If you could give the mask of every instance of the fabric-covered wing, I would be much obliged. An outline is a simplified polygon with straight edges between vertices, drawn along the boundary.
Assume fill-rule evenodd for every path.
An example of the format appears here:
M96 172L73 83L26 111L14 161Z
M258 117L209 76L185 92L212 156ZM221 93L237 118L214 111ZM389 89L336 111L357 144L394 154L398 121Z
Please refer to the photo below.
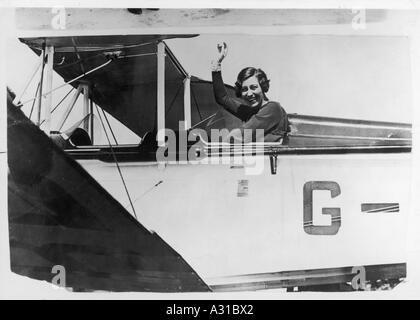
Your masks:
M47 38L45 44L54 46L54 70L67 82L103 64L112 59L111 63L100 69L91 73L72 83L75 88L81 83L90 85L91 91L91 97L96 104L108 112L140 137L149 132L156 131L157 85L157 43L161 40L177 37L192 37L195 35L131 35L129 36L90 36ZM187 74L168 47L166 47L165 70L165 89L166 127L178 131L180 121L184 119L184 80ZM201 80L193 76L191 80L191 98L192 122L193 126L218 112L224 113L214 99L211 82ZM44 41L42 37L20 39L39 55ZM237 121L234 117L226 115L227 122ZM229 88L232 93L234 88Z
M51 282L55 275L51 269L57 265L64 266L66 273L66 286L81 291L101 290L114 291L146 291L167 292L190 291L209 291L208 287L178 253L167 244L158 235L147 230L124 208L103 189L81 166L62 151L19 110L9 102L8 107L8 195L11 268L15 273L37 279Z

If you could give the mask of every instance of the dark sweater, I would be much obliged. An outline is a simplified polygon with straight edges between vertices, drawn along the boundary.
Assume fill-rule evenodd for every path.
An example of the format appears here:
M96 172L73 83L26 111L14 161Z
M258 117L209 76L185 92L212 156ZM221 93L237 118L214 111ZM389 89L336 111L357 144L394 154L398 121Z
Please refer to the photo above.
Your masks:
M251 129L253 132L253 138L245 135L244 142L250 142L253 140L268 142L278 142L285 136L288 130L288 126L287 115L285 111L279 103L274 101L270 101L260 107L251 107L248 102L242 98L232 97L228 94L223 81L222 76L220 71L216 72L212 72L213 87L214 93L217 103L244 122L240 129L243 135L245 129ZM255 133L256 129L264 129L264 138L255 138Z

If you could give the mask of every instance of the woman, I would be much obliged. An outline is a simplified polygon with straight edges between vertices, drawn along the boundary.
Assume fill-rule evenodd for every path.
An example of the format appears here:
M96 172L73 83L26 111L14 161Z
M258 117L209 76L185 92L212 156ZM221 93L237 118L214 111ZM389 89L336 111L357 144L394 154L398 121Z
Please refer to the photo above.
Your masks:
M287 114L278 102L270 101L266 95L269 89L269 81L264 71L251 67L244 68L238 75L235 85L236 93L236 98L229 96L223 82L221 71L221 63L227 54L227 45L224 43L218 45L219 57L214 61L212 61L212 69L213 89L217 103L243 121L243 125L240 127L231 131L228 139L236 143L241 142L282 142L288 130Z

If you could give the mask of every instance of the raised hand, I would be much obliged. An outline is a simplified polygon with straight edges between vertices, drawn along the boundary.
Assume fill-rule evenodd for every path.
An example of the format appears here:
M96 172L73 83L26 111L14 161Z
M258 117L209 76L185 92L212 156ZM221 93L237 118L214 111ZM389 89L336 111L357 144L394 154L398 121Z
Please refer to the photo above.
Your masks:
M228 47L226 43L224 42L222 42L217 44L218 54L217 63L220 64L227 55L228 51Z

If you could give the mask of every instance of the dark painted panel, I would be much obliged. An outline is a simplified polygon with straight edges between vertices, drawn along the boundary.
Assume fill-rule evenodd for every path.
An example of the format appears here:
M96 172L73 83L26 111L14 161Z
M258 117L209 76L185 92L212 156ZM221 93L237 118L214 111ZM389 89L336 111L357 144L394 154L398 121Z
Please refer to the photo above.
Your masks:
M168 245L156 234L149 231L113 198L79 165L50 141L47 136L28 120L19 109L8 103L8 163L10 172L8 178L8 199L11 263L11 271L37 279L51 281L54 276L51 272L53 265L63 265L66 269L67 286L79 290L140 291L210 291L207 286L181 256Z

